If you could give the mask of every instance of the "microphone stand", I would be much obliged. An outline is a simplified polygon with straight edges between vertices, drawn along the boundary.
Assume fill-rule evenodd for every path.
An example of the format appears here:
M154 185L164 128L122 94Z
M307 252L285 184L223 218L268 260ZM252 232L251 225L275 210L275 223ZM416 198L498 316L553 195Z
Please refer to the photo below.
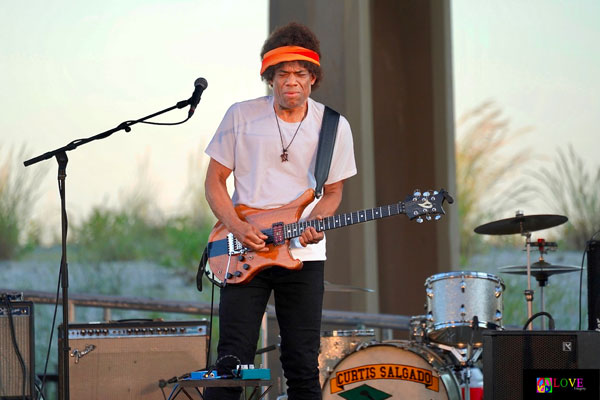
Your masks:
M78 147L91 141L107 138L114 133L120 130L127 132L131 131L131 126L138 123L170 111L176 108L180 109L189 105L191 98L179 102L175 105L137 120L131 121L125 121L114 128L90 137L83 139L78 139L60 148L50 151L38 156L25 161L23 165L27 166L55 157L58 163L58 179L59 191L61 199L61 236L62 252L59 276L61 277L62 300L62 327L63 325L62 333L59 328L59 339L62 339L62 366L59 370L59 386L63 388L61 399L65 400L69 400L69 353L68 324L69 320L68 303L68 290L69 282L68 275L67 248L66 244L68 225L66 206L65 182L66 178L66 168L68 161L66 151L74 150Z

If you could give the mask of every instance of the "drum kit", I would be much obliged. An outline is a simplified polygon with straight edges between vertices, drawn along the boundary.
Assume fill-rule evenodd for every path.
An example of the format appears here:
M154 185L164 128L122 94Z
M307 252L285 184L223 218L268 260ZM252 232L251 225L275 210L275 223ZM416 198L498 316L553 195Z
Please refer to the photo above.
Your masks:
M410 320L409 340L376 341L374 329L366 329L322 332L319 362L323 399L366 399L381 400L389 398L400 399L438 399L461 400L481 399L483 394L482 355L483 349L482 330L502 330L504 281L491 273L468 271L455 271L433 275L425 280L426 314L414 316ZM500 272L527 276L527 288L525 292L528 314L527 324L531 330L533 291L531 287L531 275L537 280L541 294L541 307L544 312L543 290L550 276L580 270L578 267L550 265L542 257L549 250L556 248L556 244L542 239L531 243L531 232L557 226L567 221L566 217L558 215L524 215L519 211L515 217L484 224L475 229L476 233L490 235L520 234L526 238L527 264L501 267ZM531 247L537 247L540 253L540 259L532 264L530 260ZM357 288L346 287L344 291L352 291ZM340 289L330 287L329 291L336 291Z

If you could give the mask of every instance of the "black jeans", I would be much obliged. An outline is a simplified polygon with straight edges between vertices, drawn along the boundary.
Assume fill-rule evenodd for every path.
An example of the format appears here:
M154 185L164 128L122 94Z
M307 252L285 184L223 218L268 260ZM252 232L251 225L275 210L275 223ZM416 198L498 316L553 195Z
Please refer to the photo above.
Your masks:
M302 270L293 271L278 267L273 267L263 271L257 275L247 285L231 285L221 289L218 358L223 360L217 365L220 375L235 367L237 361L231 355L239 358L242 364L252 364L254 361L261 321L272 290L273 291L277 318L279 324L281 340L281 360L288 387L287 395L290 400L321 400L318 365L318 357L324 283L324 261L305 261ZM242 388L207 388L204 398L212 400L239 400Z

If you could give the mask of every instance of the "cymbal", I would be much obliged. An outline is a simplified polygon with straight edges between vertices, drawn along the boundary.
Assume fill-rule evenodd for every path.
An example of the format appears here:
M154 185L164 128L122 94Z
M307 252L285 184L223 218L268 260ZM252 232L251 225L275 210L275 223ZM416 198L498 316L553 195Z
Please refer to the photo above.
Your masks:
M546 281L550 275L580 271L582 268L575 266L570 266L552 265L544 261L537 261L539 262L532 263L530 269L532 277L533 276L539 281ZM527 275L527 266L519 265L515 266L505 266L498 268L501 272L518 275Z
M497 235L518 234L524 232L531 232L545 229L560 225L567 222L568 218L566 216L558 215L523 215L491 222L479 226L474 229L475 233L482 234Z
M334 284L327 281L324 281L325 286L324 290L326 291L324 292L367 292L371 293L376 291L372 289L371 289L352 286L348 285L340 284Z

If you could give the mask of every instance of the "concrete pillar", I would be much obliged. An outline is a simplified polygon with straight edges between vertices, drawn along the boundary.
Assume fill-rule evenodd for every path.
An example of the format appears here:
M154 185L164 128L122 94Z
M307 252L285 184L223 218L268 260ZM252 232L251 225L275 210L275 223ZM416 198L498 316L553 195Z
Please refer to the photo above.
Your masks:
M449 13L448 3L443 1L398 0L374 0L372 4L372 27L373 110L377 201L387 203L402 200L416 188L423 190L445 188L452 192L454 188L454 148ZM423 284L427 277L439 272L449 271L457 261L456 221L455 206L445 206L450 216L438 223L419 224L390 218L377 224L379 272L379 291L380 311L384 313L415 315L423 313L425 300Z
M454 194L454 146L449 3L445 1L405 0L339 1L300 0L296 1L270 0L270 29L295 21L308 25L321 39L322 63L325 75L322 85L313 95L316 100L332 106L347 117L353 129L356 157L360 175L347 180L340 212L349 212L402 201L416 188L423 190L445 188ZM353 293L328 293L325 297L325 308L410 315L422 314L425 300L423 282L429 275L450 270L458 263L458 236L456 206L445 206L449 216L440 222L418 225L402 216L352 226L328 232L328 261L326 265L326 279L332 283L374 288L377 294Z
M376 207L373 137L373 122L371 86L371 35L369 3L362 1L305 1L291 2L273 0L270 7L270 30L293 21L303 23L313 30L320 39L322 55L321 65L324 71L324 79L320 88L313 92L313 98L341 112L349 121L353 130L355 153L359 174L345 182L343 201L339 209L341 213ZM326 266L326 280L333 283L378 289L377 234L375 223L371 222L327 232L328 248L328 260ZM379 312L377 293L349 293L327 292L325 296L325 307L329 308L371 312Z

